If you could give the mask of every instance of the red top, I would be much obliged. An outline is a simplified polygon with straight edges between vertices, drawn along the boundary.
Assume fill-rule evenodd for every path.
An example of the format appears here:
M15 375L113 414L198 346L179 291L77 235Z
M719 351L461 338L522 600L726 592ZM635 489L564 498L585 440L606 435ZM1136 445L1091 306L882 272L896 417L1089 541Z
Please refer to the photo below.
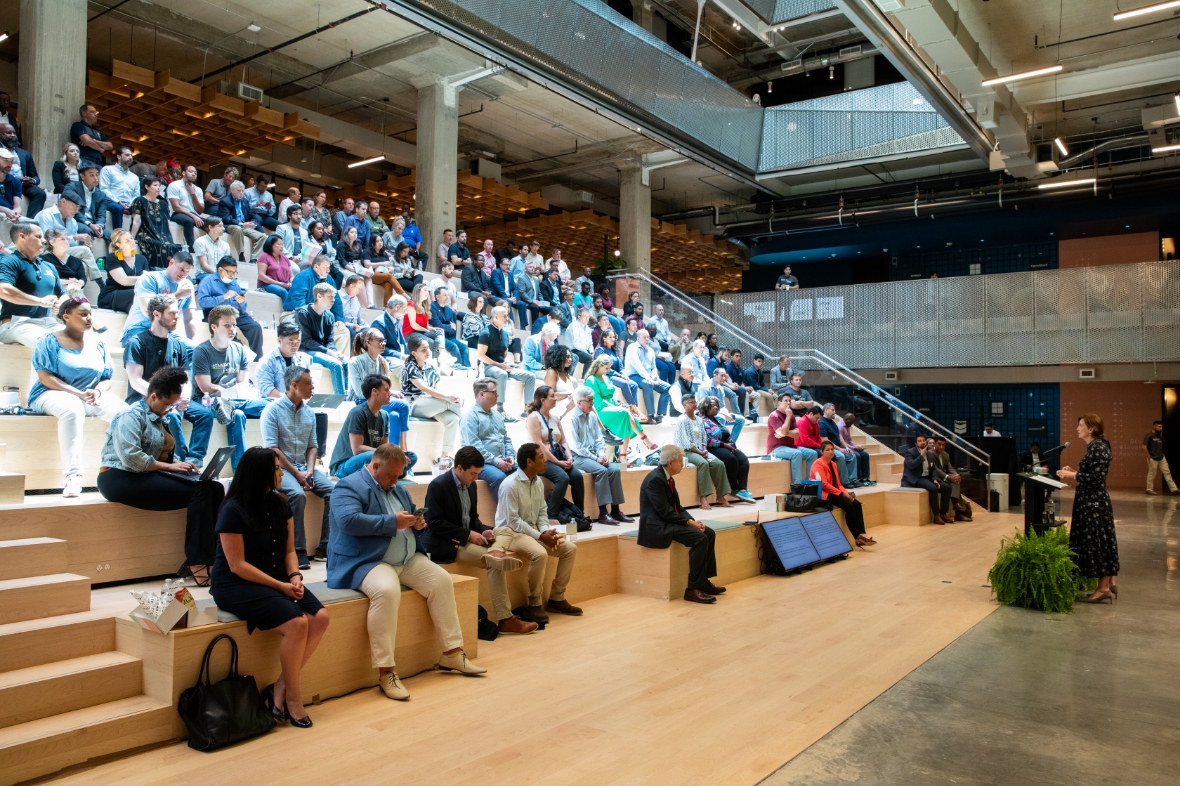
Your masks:
M415 331L411 328L410 311L408 308L403 317L403 324L402 328L404 336L408 336ZM424 314L416 314L414 320L421 328L428 328L428 315Z
M788 430L794 430L795 416L789 412L785 415L777 409L770 414L767 422L768 424L766 446L766 453L771 454L775 448L782 446L794 448L794 437L779 437L774 433L786 423Z
M811 479L821 481L825 498L829 495L840 496L846 491L840 482L837 470L833 462L829 461L821 456L813 465L811 471Z
M821 446L821 439L818 423L813 423L808 416L802 416L796 420L797 427L799 431L799 435L795 440L796 446L811 448L818 451Z

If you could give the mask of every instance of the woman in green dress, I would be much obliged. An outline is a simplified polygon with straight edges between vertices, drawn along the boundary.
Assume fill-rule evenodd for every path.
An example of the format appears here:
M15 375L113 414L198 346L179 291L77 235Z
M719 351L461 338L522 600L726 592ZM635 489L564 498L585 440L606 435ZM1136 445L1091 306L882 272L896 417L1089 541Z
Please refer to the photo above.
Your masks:
M170 212L166 202L161 196L163 186L160 178L153 175L143 179L144 194L136 198L131 204L132 224L131 234L137 242L139 251L147 260L149 269L167 268L170 257L181 247L173 242L169 225Z
M623 441L620 452L626 462L638 460L638 450L635 455L629 455L630 440L635 437L639 437L650 451L657 447L643 431L642 427L627 408L614 404L615 387L608 377L611 369L611 359L601 355L592 362L585 383L594 392L594 407L602 426Z

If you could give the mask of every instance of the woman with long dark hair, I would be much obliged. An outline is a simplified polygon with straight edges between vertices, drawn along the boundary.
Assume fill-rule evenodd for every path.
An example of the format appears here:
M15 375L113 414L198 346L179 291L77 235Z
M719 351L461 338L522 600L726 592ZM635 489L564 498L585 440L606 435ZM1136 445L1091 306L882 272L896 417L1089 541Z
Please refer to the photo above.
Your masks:
M328 626L330 618L320 601L305 588L294 545L293 513L284 495L279 490L282 470L272 449L253 446L242 456L215 526L218 540L211 578L211 593L218 607L245 620L250 634L254 629L275 630L283 637L278 650L283 674L262 693L276 720L288 720L302 729L313 725L303 705L300 687L300 672L317 647Z
M1077 481L1070 532L1070 548L1076 555L1074 560L1083 576L1099 579L1096 590L1081 601L1096 604L1117 597L1116 577L1119 571L1118 547L1111 501L1106 488L1106 478L1112 458L1110 444L1104 437L1104 423L1098 414L1086 414L1078 418L1077 435L1086 445L1086 451L1076 470L1066 466L1056 472L1060 479Z
M584 486L581 472L574 466L571 454L567 447L560 416L556 411L557 398L554 389L547 385L540 385L535 389L532 402L527 404L525 425L531 441L540 446L547 463L543 476L552 481L553 487L548 499L548 518L555 520L563 504L567 487L572 490L573 504L581 511L584 505Z
M824 440L821 445L821 456L812 464L810 479L821 481L824 501L845 511L845 523L850 533L854 536L856 545L862 547L876 544L875 540L867 535L865 530L862 505L853 492L849 491L841 484L835 461L836 447L830 440Z

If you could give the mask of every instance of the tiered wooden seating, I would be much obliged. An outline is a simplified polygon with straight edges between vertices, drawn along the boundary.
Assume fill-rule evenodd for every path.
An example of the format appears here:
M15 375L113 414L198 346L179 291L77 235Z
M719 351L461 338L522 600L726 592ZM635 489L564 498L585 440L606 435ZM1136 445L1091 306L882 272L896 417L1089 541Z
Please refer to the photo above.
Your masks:
M101 111L103 131L114 141L131 144L138 159L152 161L170 158L205 169L214 163L245 155L252 149L268 147L275 143L291 145L299 137L319 139L319 126L299 118L297 111L285 114L264 107L255 101L246 101L219 93L216 86L201 87L171 76L169 71L156 72L115 60L109 75L89 70L86 98Z

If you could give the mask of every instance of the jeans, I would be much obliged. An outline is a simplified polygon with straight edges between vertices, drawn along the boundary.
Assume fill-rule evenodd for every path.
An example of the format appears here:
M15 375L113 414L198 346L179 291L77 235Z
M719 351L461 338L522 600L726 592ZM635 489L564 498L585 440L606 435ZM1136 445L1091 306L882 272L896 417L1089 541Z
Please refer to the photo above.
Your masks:
M285 299L286 296L289 291L280 286L275 284L260 284L258 288L268 293Z
M227 441L233 448L231 459L231 468L236 471L239 463L247 448L245 432L247 419L259 419L269 400L234 400L233 420L226 425Z
M367 465L371 460L374 454L372 451L366 451L355 455L338 466L334 473L338 479L342 479L358 471Z
M489 484L489 490L494 500L498 501L498 491L500 486L508 475L490 462L486 462L478 477Z
M731 441L736 445L738 438L744 427L746 420L743 416L735 414L734 419L732 423L728 422L723 418L719 418L730 432L731 436Z
M284 470L282 474L282 482L280 491L287 495L288 501L293 513L295 549L300 561L304 562L308 556L304 523L304 512L306 504L306 491L291 474ZM319 549L326 554L330 530L330 497L334 485L325 474L317 469L310 478L312 485L310 491L323 499L323 513Z
M662 381L656 383L652 383L633 373L629 378L642 392L648 416L655 414L661 417L666 414L670 403L670 385ZM658 412L654 405L654 390L658 390L660 394Z
M214 420L214 415L211 409L203 406L199 401L191 401L183 414L173 412L166 415L164 420L176 443L174 454L178 461L190 461L199 465L203 464L206 454ZM181 418L192 423L191 439L186 441L181 426Z
M447 338L445 344L447 351L456 358L458 364L464 366L470 366L468 346L465 344L455 339Z
M329 369L332 379L335 394L343 394L347 393L347 385L346 366L341 362L324 353L319 352L315 352L311 354L311 359L314 364L320 365Z
M394 444L401 444L401 435L409 430L409 424L411 408L410 404L402 400L395 399L381 409L390 415L390 426L389 441ZM357 404L364 403L364 400L358 400Z
M857 477L857 462L855 456L849 451L836 450L834 458L837 468L838 475L842 485L847 486L849 481Z
M122 228L124 213L122 205L113 201L108 203L107 208L110 218L110 222L113 229L118 229Z
M619 389L628 405L633 406L637 405L638 401L637 395L638 391L638 386L628 378L616 373L611 373L609 379L617 389Z
M608 315L609 322L617 337L621 340L625 337L625 325L621 319L613 315Z
M811 467L818 457L818 453L814 449L799 447L778 446L769 454L776 459L789 461L791 465L792 483L800 483L809 476Z
M870 461L870 455L867 451L858 448L854 451L857 461L857 470L856 475L857 479L864 481L869 481L871 472Z
M661 380L670 385L675 384L676 378L678 373L676 365L657 357L656 360L657 371Z

